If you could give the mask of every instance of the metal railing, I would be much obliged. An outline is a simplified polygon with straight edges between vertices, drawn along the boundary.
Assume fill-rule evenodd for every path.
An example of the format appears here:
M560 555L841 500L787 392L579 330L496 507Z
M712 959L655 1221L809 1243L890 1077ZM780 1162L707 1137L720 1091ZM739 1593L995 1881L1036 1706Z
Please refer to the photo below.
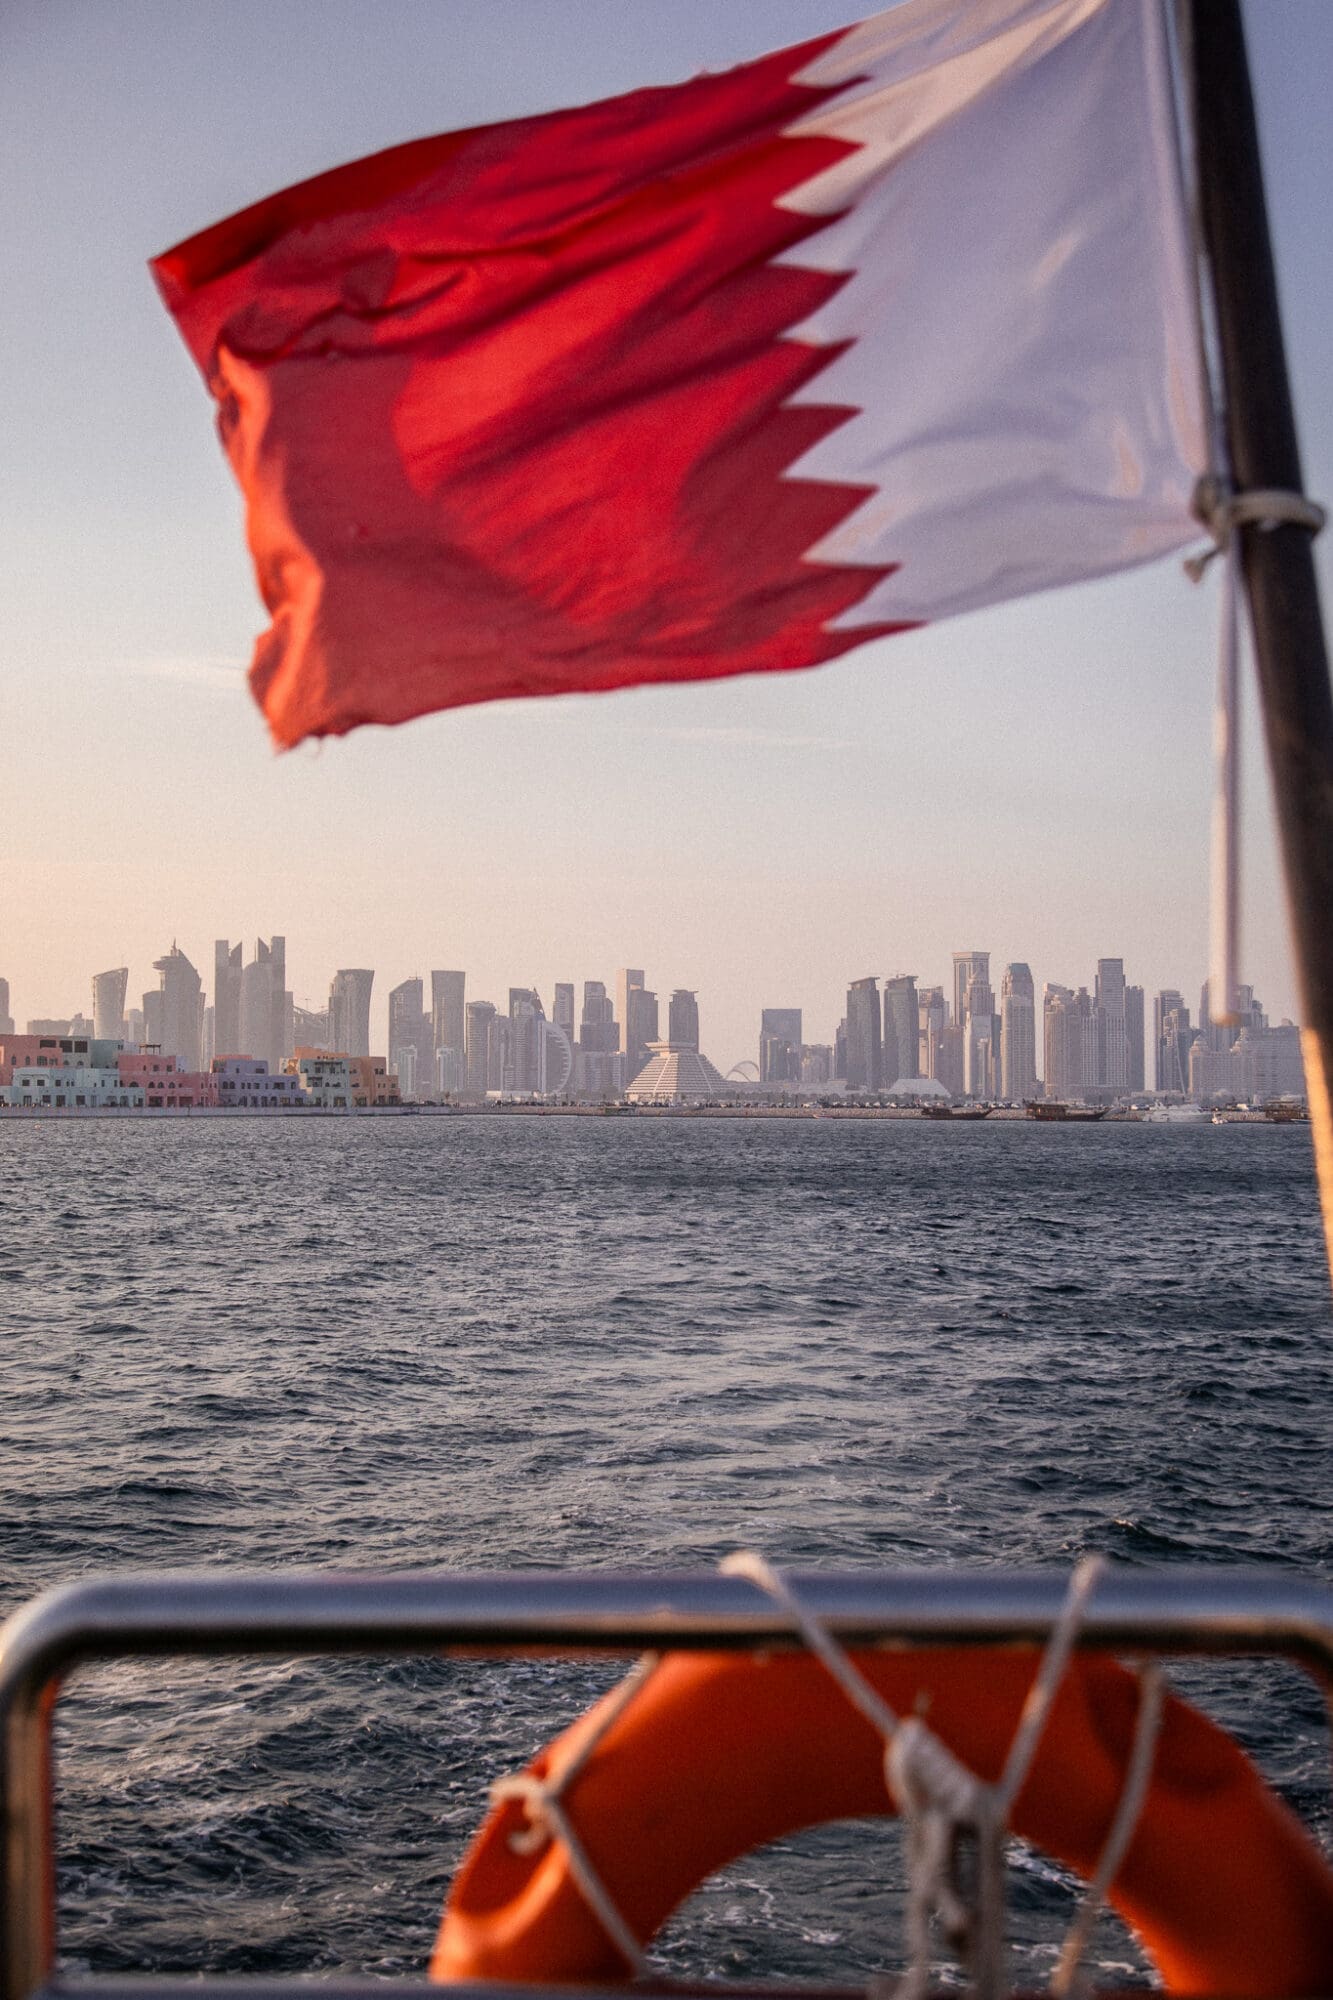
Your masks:
M124 1574L50 1590L13 1615L0 1631L0 2000L34 2000L45 1994L112 2000L287 2000L314 1992L314 1982L294 1980L83 1979L57 1986L51 1723L61 1681L76 1666L119 1659L174 1656L410 1655L461 1647L507 1652L575 1648L599 1653L656 1649L768 1649L801 1644L778 1603L748 1580L711 1573L346 1574L217 1572ZM1080 1646L1127 1656L1171 1654L1267 1654L1293 1659L1313 1671L1333 1698L1333 1589L1280 1573L1182 1567L1163 1571L1109 1568L1094 1591L1080 1633ZM1067 1585L1063 1571L922 1570L790 1574L804 1604L844 1645L1042 1645L1061 1610ZM422 1982L319 1981L319 2000L414 2000L437 1991ZM508 1990L488 1984L487 2000Z

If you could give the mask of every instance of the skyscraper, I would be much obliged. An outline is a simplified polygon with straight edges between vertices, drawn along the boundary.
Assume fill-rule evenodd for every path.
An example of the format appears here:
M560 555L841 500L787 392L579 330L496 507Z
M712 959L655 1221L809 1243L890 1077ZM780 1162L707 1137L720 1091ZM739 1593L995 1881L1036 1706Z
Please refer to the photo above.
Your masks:
M164 1054L175 1057L186 1072L196 1072L200 1069L203 1004L202 985L198 972L174 942L171 951L153 963L161 978L157 995L145 994L145 1014L155 1014L156 1034L149 1037L159 1043Z
M546 1020L543 1006L536 989L511 988L509 992L509 1075L504 1086L522 1094L540 1093L544 1087L545 1057L544 1047Z
M919 1050L919 1002L915 975L897 975L886 979L883 997L883 1026L882 1069L886 1088L900 1080L912 1080L920 1075Z
M953 953L954 990L953 1001L953 1023L961 1028L967 1020L969 989L975 981L980 981L983 987L989 989L989 952L967 951Z
M1212 1019L1210 982L1206 977L1201 987L1197 1021L1197 1033L1203 1036L1206 1048L1216 1053L1225 1053L1230 1049L1234 1040L1234 1025Z
M659 1040L659 1014L656 994L640 985L627 987L626 998L628 1017L622 1024L621 1030L626 1062L626 1082L638 1073L648 1059L649 1044Z
M942 1034L948 1022L948 1004L941 986L918 989L918 1066L920 1074L945 1082L937 1073Z
M953 1097L962 1097L966 1086L965 1043L966 1029L947 1021L939 1032L933 1068L930 1073Z
M1154 1040L1155 1044L1154 1085L1157 1092L1186 1094L1189 1086L1189 1052L1194 1036L1190 1021L1190 1011L1178 990L1164 989L1157 994L1154 1004Z
M1000 1093L1000 1058L1001 1026L989 977L989 953L972 952L968 954L955 954L955 986L957 991L962 972L967 975L962 991L962 1012L955 1018L962 1037L964 1090L977 1099L994 1100Z
M849 1092L872 1093L883 1089L881 1008L877 978L867 977L852 982L848 990L846 1024L846 1087Z
M253 1053L244 1048L241 1036L240 1000L243 956L241 943L232 946L226 939L215 940L215 953L213 990L215 1055L221 1057Z
M554 989L552 1021L564 1034L572 1051L576 1039L575 1016L575 988L573 982L557 982Z
M632 991L642 989L644 984L643 969L621 968L616 975L615 1011L620 1031L619 1049L628 1057L630 1053L630 1022L631 1010L629 996Z
M543 1065L540 1087L545 1096L562 1096L572 1085L574 1068L574 1047L563 1024L553 1020L544 1022L542 1039ZM572 1005L573 985L568 988Z
M268 1061L271 1070L277 1071L292 1049L293 1000L285 981L285 937L275 935L270 941L257 940L253 960L241 969L239 983L239 1048L219 1048L219 1054L238 1054ZM215 1042L217 1034L215 1013Z
M1177 1087L1166 1080L1168 1068L1165 1031L1168 1017L1173 1014L1188 1013L1182 995L1176 989L1161 989L1155 997L1153 1015L1154 1039L1154 1089L1161 1092Z
M1029 965L1015 961L1006 967L1001 979L1001 1044L1000 1087L1003 1098L1012 1103L1026 1103L1035 1095L1037 1082L1035 1056L1035 989Z
M493 1092L513 1088L511 1053L511 1026L508 1017L497 1009L489 1024L489 1048L487 1068L487 1088Z
M10 999L10 989L8 980L0 978L0 1034L10 1035L14 1034L14 1020L11 1012Z
M1236 988L1236 1027L1257 1030L1266 1030L1268 1026L1267 1016L1251 985L1241 984Z
M431 1025L432 1045L435 1051L445 1048L457 1051L461 1059L465 1045L465 972L458 970L433 970L430 975L432 1000Z
M364 1057L369 1055L369 1012L374 973L371 969L341 969L335 972L330 988L329 1007L329 1041L333 1053Z
M285 963L285 937L274 936L270 942L271 966L274 1006L274 1037L279 1067L293 1052L294 996L286 984Z
M492 1003L485 1001L468 1002L465 1009L465 1054L463 1087L469 1094L481 1096L489 1089L491 1032L496 1020L496 1009Z
M800 1072L798 1080L802 1088L815 1089L827 1086L832 1079L834 1070L834 1049L829 1045L803 1045L800 1051Z
M579 1047L582 1052L593 1054L613 1054L619 1050L620 1044L613 1003L602 981L584 981L582 1008L579 1027Z
M1066 987L1049 983L1044 987L1043 1020L1045 1095L1055 1101L1083 1101L1087 1087L1095 1075L1097 1051L1097 1025L1092 1000L1083 987L1076 993Z
M388 1069L399 1077L400 1095L406 1099L416 1095L416 1082L430 1080L432 1046L424 1010L424 986L420 977L405 980L389 993L388 1046Z
M1128 1049L1128 1089L1133 1094L1143 1093L1145 1086L1145 995L1142 986L1127 986L1125 990L1125 1018Z
M977 1100L994 1101L1000 1094L1000 1021L994 1013L970 1007L964 1033L964 1088L967 1095ZM977 993L981 982L974 980L968 992Z
M94 1031L96 1038L115 1041L125 1038L125 1004L128 980L128 968L121 967L94 975L92 983Z
M686 989L676 989L671 996L668 1013L668 1040L671 1046L699 1050L699 1019L696 993Z
M760 1082L767 1084L799 1083L801 1079L801 1052L803 1037L801 1008L763 1008L761 1015L759 1062Z
M1095 987L1095 1001L1097 1048L1096 1074L1084 1080L1106 1090L1123 1093L1129 1089L1129 1047L1126 1019L1126 985L1122 958L1098 960Z

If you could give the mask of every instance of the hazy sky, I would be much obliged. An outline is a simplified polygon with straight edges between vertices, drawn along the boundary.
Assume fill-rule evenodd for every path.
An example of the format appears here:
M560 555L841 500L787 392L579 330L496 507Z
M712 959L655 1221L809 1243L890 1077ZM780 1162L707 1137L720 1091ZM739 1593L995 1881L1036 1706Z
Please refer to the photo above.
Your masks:
M151 254L281 185L393 142L715 68L845 22L853 0L79 0L5 0L0 15L0 368L5 395L0 523L5 671L0 744L0 961L18 1019L88 1007L91 972L128 962L134 1002L174 936L210 980L213 938L285 931L297 1002L321 1004L338 964L376 967L378 1045L390 986L433 965L466 967L470 997L502 999L508 985L605 978L630 962L658 989L698 987L705 1050L724 1066L755 1051L760 1005L803 1005L808 1039L830 1039L850 977L906 971L946 983L954 947L1028 960L1038 981L1090 982L1098 954L1122 954L1130 979L1196 991L1204 969L1214 585L1194 590L1174 564L868 646L846 661L803 674L468 710L277 757L243 683L252 640L264 622L242 542L240 502L213 435L211 404L144 268ZM1247 13L1309 490L1333 495L1333 384L1330 380L1333 4L1266 0ZM1246 975L1276 1015L1295 1010L1263 777L1251 732Z

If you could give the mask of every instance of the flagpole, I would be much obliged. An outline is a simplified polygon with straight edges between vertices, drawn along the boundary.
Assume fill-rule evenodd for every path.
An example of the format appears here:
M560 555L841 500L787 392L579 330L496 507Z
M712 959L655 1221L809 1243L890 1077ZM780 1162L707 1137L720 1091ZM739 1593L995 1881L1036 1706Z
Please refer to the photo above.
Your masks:
M1295 945L1303 1024L1302 1036L1316 1163L1329 1264L1333 1274L1333 701L1309 527L1288 519L1269 526L1252 519L1237 525L1242 571L1251 614L1263 719ZM1239 0L1190 0L1190 40L1200 211L1209 263L1225 400L1224 418L1231 476L1237 495L1302 496L1302 469L1287 370L1258 141Z

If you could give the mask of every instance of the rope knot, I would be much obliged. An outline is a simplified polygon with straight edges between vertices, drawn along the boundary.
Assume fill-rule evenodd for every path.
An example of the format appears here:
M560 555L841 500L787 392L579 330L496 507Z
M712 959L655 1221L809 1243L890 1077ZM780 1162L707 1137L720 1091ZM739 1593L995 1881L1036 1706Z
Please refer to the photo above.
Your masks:
M991 1791L919 1717L909 1717L902 1721L884 1749L884 1769L888 1789L904 1816L940 1811L959 1824L980 1825Z
M919 1717L904 1719L884 1748L884 1769L887 1786L901 1813L908 1836L909 1884L906 1922L910 1953L908 1968L897 1989L897 2000L920 2000L930 1987L931 1931L937 1923L951 1950L972 1976L974 1991L992 1997L1002 1990L1003 1918L1003 1817L994 1788L981 1781Z
M508 1835L508 1845L513 1853L526 1856L536 1853L555 1836L556 1830L550 1808L553 1798L559 1795L551 1792L544 1781L529 1773L521 1773L504 1776L492 1782L488 1792L492 1803L498 1805L513 1801L523 1803L529 1824Z
M910 1859L907 1928L911 1950L909 1968L897 1987L898 2000L915 2000L929 1989L931 1927L937 1923L950 1948L973 1976L974 1989L993 1995L1002 1984L1003 1918L1003 1820L994 1789L980 1780L920 1718L905 1718L884 1748L885 1783L901 1812L907 1833Z
M1277 488L1258 488L1237 492L1226 478L1211 473L1197 481L1191 509L1213 539L1213 547L1184 561L1185 573L1196 583L1201 580L1210 561L1227 547L1234 532L1250 524L1266 531L1285 525L1299 526L1314 536L1322 531L1328 517L1325 509L1302 493Z

